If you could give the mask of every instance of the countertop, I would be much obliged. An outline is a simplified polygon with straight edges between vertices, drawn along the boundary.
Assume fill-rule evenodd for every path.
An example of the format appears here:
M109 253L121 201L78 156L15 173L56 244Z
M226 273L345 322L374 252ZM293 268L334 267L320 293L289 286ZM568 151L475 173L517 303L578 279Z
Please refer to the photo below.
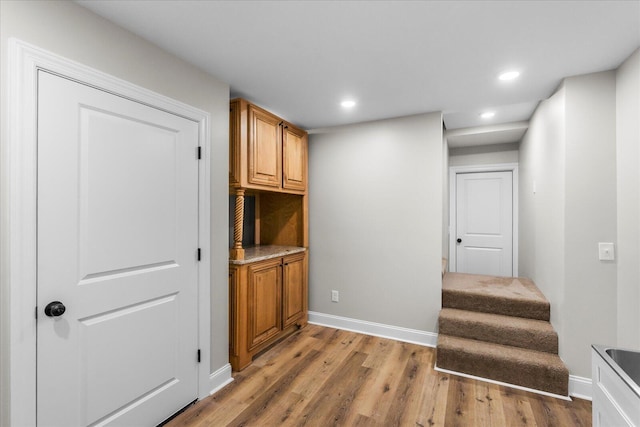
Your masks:
M289 255L306 251L306 248L294 246L285 246L265 245L263 246L245 247L245 256L243 260L229 260L229 264L241 265Z

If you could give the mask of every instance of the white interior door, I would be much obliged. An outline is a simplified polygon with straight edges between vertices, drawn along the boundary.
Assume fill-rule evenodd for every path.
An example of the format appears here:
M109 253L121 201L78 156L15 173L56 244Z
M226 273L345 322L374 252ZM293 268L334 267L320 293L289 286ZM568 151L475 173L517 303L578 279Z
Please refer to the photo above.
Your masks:
M513 186L512 171L505 172L492 172L460 173L456 174L456 272L480 274L499 276L513 276Z
M198 142L198 124L187 119L41 71L38 79L38 188L37 255L38 259L37 394L37 420L39 425L155 425L197 398L197 343L198 162L195 155ZM59 305L45 313L47 306L56 300L67 308L61 315Z

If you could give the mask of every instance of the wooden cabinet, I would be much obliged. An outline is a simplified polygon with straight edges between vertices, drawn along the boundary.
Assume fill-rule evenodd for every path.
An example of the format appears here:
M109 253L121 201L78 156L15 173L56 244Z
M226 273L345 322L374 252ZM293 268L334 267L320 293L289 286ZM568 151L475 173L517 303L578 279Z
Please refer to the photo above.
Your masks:
M282 338L306 325L308 316L307 254L308 240L308 200L307 189L308 137L305 131L269 112L242 99L235 99L230 102L229 186L235 202L232 218L233 239L230 249L229 280L229 333L230 361L234 370L241 370L250 364L254 356ZM249 247L243 247L244 223L251 224L249 238L245 242ZM251 201L245 219L245 197Z
M230 187L304 194L307 188L307 133L273 114L242 99L233 99L230 104L230 146L229 151Z
M241 370L250 364L254 355L282 338L307 324L307 282L306 253L302 252L260 261L241 264L230 264L229 284L230 304L230 362L235 371Z

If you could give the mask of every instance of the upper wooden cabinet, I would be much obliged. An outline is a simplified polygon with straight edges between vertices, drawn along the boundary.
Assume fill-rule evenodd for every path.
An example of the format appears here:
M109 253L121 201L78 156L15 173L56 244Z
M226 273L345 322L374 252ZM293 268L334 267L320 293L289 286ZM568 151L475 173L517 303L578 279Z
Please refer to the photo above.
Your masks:
M230 104L230 114L229 181L231 187L284 192L302 194L306 192L307 184L307 133L269 112L242 99L233 99Z

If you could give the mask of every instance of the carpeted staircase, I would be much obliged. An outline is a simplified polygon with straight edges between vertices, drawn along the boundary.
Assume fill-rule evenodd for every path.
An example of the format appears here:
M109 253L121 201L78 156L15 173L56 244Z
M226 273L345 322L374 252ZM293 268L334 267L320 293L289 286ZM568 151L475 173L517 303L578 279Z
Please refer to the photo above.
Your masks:
M446 273L443 278L442 307L439 318L439 331L437 349L437 367L564 396L568 395L568 371L558 354L558 336L549 322L550 304L532 281L524 278L495 277L457 273Z

